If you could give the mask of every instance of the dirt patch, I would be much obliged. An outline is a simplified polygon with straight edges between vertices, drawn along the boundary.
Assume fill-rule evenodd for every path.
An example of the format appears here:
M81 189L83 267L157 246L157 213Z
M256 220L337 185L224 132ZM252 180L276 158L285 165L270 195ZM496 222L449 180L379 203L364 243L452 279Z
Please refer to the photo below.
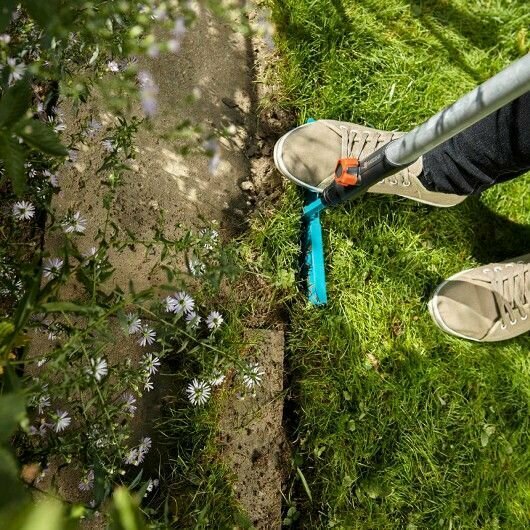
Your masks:
M237 497L256 528L269 530L281 528L281 512L282 504L281 489L288 456L288 448L281 421L283 412L283 371L284 339L283 332L264 330L249 330L246 334L248 340L255 345L252 354L253 358L264 370L263 385L257 389L255 397L246 397L242 399L236 395L229 399L225 410L221 417L219 439L224 459L236 477L234 488Z

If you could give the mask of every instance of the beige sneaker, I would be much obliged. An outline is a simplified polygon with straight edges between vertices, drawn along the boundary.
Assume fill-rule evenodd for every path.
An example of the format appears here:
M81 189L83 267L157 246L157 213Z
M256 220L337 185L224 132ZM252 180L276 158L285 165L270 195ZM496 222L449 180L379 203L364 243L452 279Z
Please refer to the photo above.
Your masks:
M373 152L386 143L405 134L400 132L386 132L346 122L331 120L320 120L294 128L279 139L274 148L274 157L275 165L282 174L299 185L319 193L333 181L337 161L342 158L360 158ZM399 195L419 202L441 207L453 206L465 200L465 196L428 191L422 184L418 178L422 170L422 158L402 171L385 179L371 187L368 191L374 193Z
M430 313L437 325L446 332L459 337L480 342L492 342L510 339L530 330L530 253L514 260L491 264L457 273L439 286L428 304Z

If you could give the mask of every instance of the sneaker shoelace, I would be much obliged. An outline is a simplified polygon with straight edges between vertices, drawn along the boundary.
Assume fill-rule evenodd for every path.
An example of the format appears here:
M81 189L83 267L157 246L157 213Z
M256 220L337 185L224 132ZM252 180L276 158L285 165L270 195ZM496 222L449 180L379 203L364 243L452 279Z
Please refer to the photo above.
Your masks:
M369 132L359 132L354 129L341 125L338 128L327 122L327 126L341 137L341 158L356 158L360 159L363 150L368 142L369 137L373 141L374 147L374 152L385 140L384 135L380 133L373 133L371 138ZM408 176L408 172L401 172L381 180L380 183L387 183L391 185L395 185L407 187L412 184Z
M528 306L530 303L530 264L525 264L521 262L509 263L503 266L495 266L493 269L487 268L482 271L488 275L492 290L502 321L501 329L505 329L509 325L515 325L518 318L523 321L528 319Z

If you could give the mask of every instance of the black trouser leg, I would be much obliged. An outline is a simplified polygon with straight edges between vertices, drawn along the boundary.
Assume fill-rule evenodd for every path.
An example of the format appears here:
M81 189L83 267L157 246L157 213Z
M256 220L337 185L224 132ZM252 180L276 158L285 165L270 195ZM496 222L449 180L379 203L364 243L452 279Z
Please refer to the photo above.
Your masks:
M477 194L498 183L510 180L525 173L530 170L530 91L437 147L423 157L423 173L420 179L429 190L464 195Z

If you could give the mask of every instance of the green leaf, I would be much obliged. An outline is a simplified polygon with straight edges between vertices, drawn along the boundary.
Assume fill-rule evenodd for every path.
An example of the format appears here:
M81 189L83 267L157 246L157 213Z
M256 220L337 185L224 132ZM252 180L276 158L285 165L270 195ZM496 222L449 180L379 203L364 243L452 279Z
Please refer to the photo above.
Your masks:
M46 313L54 313L59 312L83 314L100 314L102 310L99 306L90 305L92 306L81 305L69 302L52 302L48 303L44 303L39 307Z
M39 121L31 119L19 123L14 130L20 136L30 145L49 155L58 156L66 156L68 153L67 149L61 144L58 136L50 127Z
M0 32L3 32L8 25L11 19L12 13L15 10L19 0L2 0L0 8Z
M311 502L313 501L311 492L308 484L304 475L299 467L297 467L297 473L300 478L302 482L302 484L307 495Z
M0 100L0 127L5 126L10 126L21 120L31 104L31 90L29 82L27 79L23 79L11 87L5 92Z
M0 447L0 512L7 508L27 500L24 488L19 478L19 472L15 461L12 455L7 449ZM0 520L3 519L3 515L0 515ZM6 528L3 524L1 528ZM5 523L5 520L1 522Z
M11 393L0 396L0 442L5 442L14 431L21 420L23 420L26 414L26 409L24 396L20 393Z
M39 23L42 27L47 28L56 24L57 20L57 15L59 8L57 0L24 0L23 4L33 19Z
M25 156L22 146L13 138L0 134L0 160L3 162L6 172L12 183L13 189L18 196L22 195L24 193L26 186L26 177L24 164Z
M63 514L64 510L63 505L57 499L47 498L32 506L26 519L20 530L61 530L66 528L66 519Z
M140 530L145 528L145 526L137 504L131 496L126 487L120 487L115 490L113 497L113 507L110 528L114 530Z

